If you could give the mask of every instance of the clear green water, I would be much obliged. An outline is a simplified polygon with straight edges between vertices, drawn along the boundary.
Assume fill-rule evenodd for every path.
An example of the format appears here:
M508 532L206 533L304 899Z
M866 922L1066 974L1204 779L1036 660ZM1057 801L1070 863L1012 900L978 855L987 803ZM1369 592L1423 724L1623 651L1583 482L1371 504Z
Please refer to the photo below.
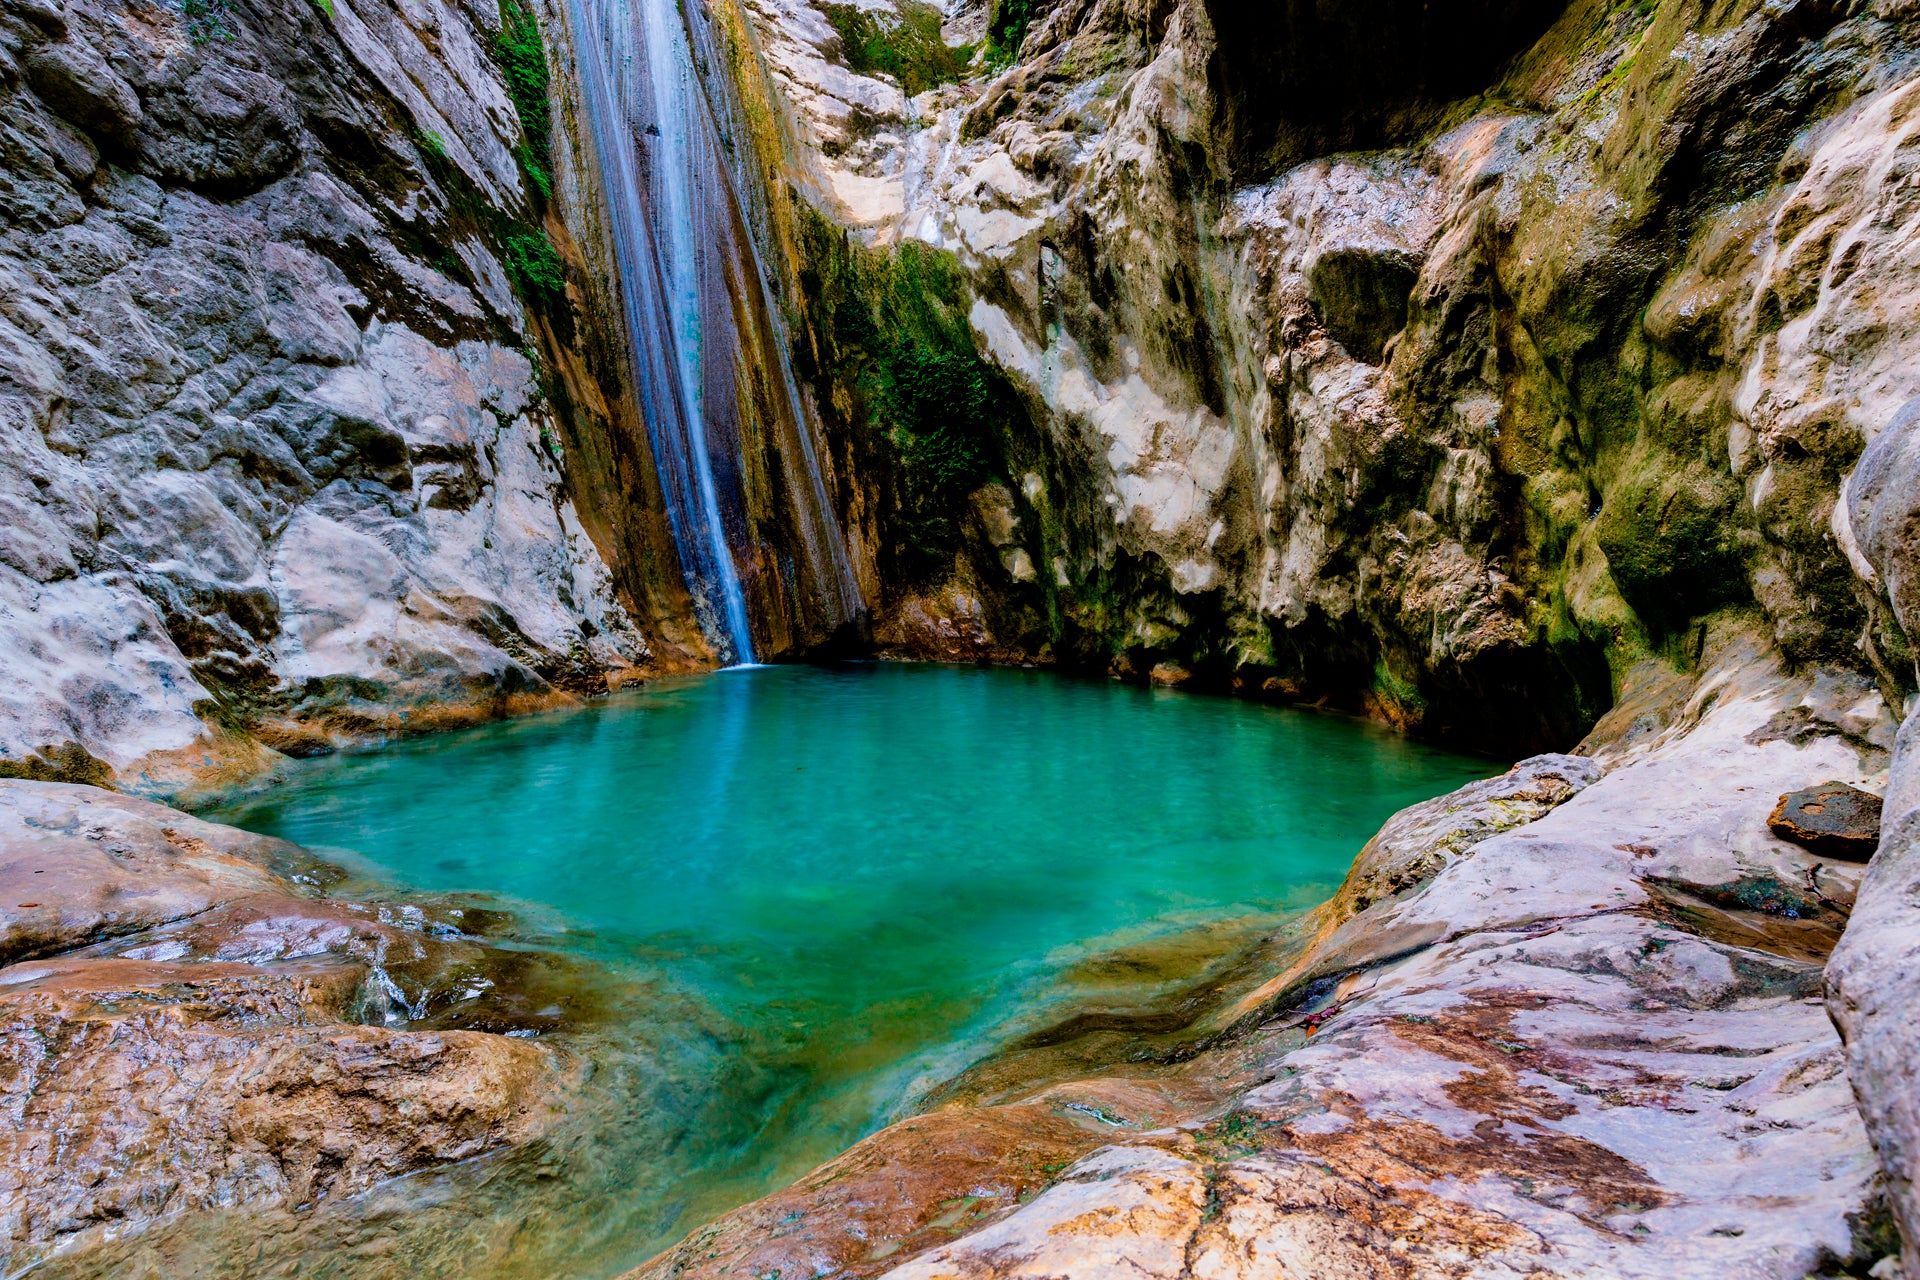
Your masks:
M536 1273L563 1256L568 1274L606 1274L637 1261L726 1206L775 1188L883 1123L1031 1018L1075 961L1119 942L1230 917L1307 906L1331 893L1359 848L1392 811L1494 771L1497 766L1406 741L1359 722L1285 709L1015 671L886 664L837 668L758 668L651 686L587 708L308 763L288 786L208 815L322 849L347 850L371 882L420 891L490 891L536 922L541 945L592 957L637 985L617 1032L578 1036L571 1049L599 1065L578 1129L550 1152L573 1193L535 1211L505 1192L492 1212L521 1216L513 1260L467 1249L457 1274Z

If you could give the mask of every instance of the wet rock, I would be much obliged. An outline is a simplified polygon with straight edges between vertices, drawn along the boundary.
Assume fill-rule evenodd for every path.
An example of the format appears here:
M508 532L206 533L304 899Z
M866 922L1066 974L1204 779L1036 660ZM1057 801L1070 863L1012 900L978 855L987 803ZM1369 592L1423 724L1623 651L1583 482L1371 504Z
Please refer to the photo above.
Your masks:
M53 1254L90 1249L192 1211L300 1210L324 1199L353 1196L384 1180L521 1142L549 1125L561 1059L531 1038L588 1012L562 969L523 949L492 947L476 935L497 923L481 908L348 903L305 895L329 874L305 850L94 787L0 780L0 896L0 1029L0 1268L19 1269Z
M218 1207L262 1207L353 1195L386 1178L481 1153L536 1131L552 1058L535 1043L475 1032L405 1033L343 1023L342 1015L359 979L354 967L319 961L267 968L239 963L171 964L131 960L61 958L0 968L0 1076L8 1082L0 1181L0 1248L12 1266L142 1228L162 1215Z
M1881 797L1837 781L1782 795L1768 819L1770 829L1779 836L1823 856L1859 862L1870 860L1880 840Z
M292 893L293 886L266 868L271 861L290 866L294 850L280 842L192 818L165 806L77 785L0 779L0 963L70 949L108 936L129 933L201 913L220 903L263 893Z

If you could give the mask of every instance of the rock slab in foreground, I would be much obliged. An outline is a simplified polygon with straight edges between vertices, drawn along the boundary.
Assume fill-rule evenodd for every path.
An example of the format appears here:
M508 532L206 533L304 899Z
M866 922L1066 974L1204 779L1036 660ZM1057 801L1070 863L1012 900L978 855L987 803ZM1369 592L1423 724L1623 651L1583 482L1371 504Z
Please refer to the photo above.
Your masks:
M0 1271L12 1270L195 1210L293 1206L359 1193L384 1179L483 1153L533 1135L547 1124L556 1057L534 1041L470 1030L409 1031L362 1023L394 1021L395 976L431 968L445 988L476 944L432 936L406 915L311 897L255 859L299 866L298 848L90 787L0 779L0 956L59 954L0 966Z

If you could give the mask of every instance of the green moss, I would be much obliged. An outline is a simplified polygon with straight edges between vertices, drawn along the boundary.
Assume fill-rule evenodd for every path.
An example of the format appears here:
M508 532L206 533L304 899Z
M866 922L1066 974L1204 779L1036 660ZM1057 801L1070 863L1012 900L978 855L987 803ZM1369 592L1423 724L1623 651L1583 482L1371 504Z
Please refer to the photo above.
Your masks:
M1006 429L1021 411L1010 387L977 353L967 315L962 273L951 255L912 241L884 253L867 249L802 205L799 212L807 329L811 339L813 376L821 403L831 406L859 459L858 473L886 476L887 567L903 582L923 585L953 565L971 493L1004 470Z
M861 74L885 73L896 79L908 95L916 95L938 85L963 80L972 54L971 46L949 48L941 37L942 10L915 0L902 0L897 21L888 22L878 15L853 4L824 4L824 12L840 37L843 60L849 69Z
M1396 709L1409 720L1419 720L1427 705L1416 683L1399 676L1385 660L1375 663L1373 678L1373 691L1381 702Z
M425 153L439 160L446 160L447 154L444 139L434 131L416 131L414 138L416 145Z
M1609 487L1596 534L1617 588L1638 616L1656 633L1670 633L1689 619L1747 599L1746 549L1736 518L1741 489L1731 478L1697 463L1683 464L1661 450L1642 450L1633 457L1633 465Z
M111 789L114 775L111 768L90 754L79 743L70 741L64 744L43 746L36 752L20 760L0 759L0 778L13 778L38 781L87 784Z
M334 0L311 0L313 7L329 20L335 19L336 15Z

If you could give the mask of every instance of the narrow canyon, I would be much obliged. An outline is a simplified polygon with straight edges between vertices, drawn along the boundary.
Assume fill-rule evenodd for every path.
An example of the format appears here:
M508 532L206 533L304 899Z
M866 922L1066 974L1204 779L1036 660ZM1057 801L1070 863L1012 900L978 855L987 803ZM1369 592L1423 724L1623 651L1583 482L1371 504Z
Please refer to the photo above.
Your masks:
M0 1276L1191 1278L1920 1277L1920 477L1920 4L1888 0L180 0L0 0L0 1208Z

